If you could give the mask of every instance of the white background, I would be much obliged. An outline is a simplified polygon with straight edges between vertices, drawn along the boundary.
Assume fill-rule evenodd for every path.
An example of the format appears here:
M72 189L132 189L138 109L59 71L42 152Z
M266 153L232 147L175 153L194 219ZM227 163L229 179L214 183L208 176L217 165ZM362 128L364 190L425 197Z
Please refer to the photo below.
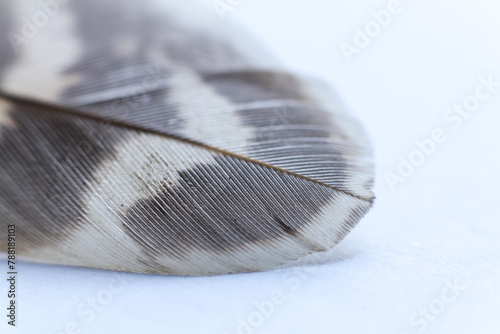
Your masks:
M451 0L401 0L402 11L348 63L339 46L342 42L353 44L357 26L362 29L372 20L371 12L387 8L389 1L375 0L336 1L316 0L233 0L236 9L225 17L245 25L292 70L320 77L334 85L346 104L364 124L373 139L376 153L377 178L375 207L351 234L337 247L324 256L311 258L302 265L268 272L215 277L193 278L126 274L95 270L24 263L19 264L19 326L13 329L6 325L5 307L1 313L0 333L52 334L57 333L289 333L339 334L346 333L500 333L500 210L499 199L500 86L456 129L442 119L446 111L475 93L480 76L500 82L500 6L496 0L455 1ZM418 148L414 141L428 139L436 128L444 129L447 138L412 174L392 190L386 180L387 172L397 173L400 156L407 159ZM98 310L92 318L89 303L96 298ZM0 292L0 302L6 306L6 293ZM462 286L454 292L447 287L456 283ZM1 281L0 291L7 291L6 281ZM207 9L215 12L206 0Z

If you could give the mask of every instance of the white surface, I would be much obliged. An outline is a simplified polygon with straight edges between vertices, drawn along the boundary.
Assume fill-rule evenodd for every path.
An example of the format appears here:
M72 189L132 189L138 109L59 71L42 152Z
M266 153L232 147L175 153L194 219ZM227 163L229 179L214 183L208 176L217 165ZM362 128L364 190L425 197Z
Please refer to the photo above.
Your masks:
M384 9L389 1L263 0L232 1L241 4L227 16L248 26L292 69L322 77L335 85L347 104L362 120L374 140L377 158L376 206L344 242L321 259L311 257L310 262L326 262L319 265L301 266L269 272L205 278L192 278L123 274L103 271L22 263L18 264L19 324L15 330L7 326L5 314L1 316L0 333L73 333L71 322L79 325L79 333L301 333L329 334L354 333L500 333L500 207L498 199L500 160L498 145L500 138L500 88L455 130L442 119L446 110L475 92L479 77L491 74L500 82L500 6L493 0L466 1L438 0L401 0L404 9L372 42L348 63L339 48L341 41L352 43L356 26L362 27L371 20L370 11ZM397 170L399 156L407 157L417 148L413 141L429 138L435 128L442 128L448 139L393 191L385 180L385 172ZM275 300L273 311L262 315L255 303ZM6 280L0 283L0 304L6 305ZM456 281L468 286L451 293L446 286ZM99 299L94 319L87 304L93 298ZM427 320L418 313L428 308L439 314ZM238 332L242 318L254 324ZM279 290L284 296L276 299Z

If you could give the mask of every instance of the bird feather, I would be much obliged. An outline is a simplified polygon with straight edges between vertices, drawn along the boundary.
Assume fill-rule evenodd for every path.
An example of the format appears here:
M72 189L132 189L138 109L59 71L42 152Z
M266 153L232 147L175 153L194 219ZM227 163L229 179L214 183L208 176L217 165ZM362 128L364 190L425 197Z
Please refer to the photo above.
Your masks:
M0 251L7 252L7 226L15 224L17 233L17 253L29 260L123 271L180 275L211 275L268 270L315 252L328 250L338 243L369 210L373 202L373 167L370 143L362 127L346 110L335 93L320 81L286 72L258 43L238 28L187 2L154 0L53 2L47 7L34 0L10 1L0 3L0 28L8 33L0 39Z

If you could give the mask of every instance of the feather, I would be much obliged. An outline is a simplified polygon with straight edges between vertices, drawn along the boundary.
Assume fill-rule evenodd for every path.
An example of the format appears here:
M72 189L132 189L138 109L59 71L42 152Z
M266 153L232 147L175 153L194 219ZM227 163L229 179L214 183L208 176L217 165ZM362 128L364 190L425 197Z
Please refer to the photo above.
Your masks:
M9 33L0 38L0 250L7 253L7 225L17 225L17 253L28 260L124 271L181 275L210 275L267 270L289 263L310 253L328 250L338 243L369 210L373 202L373 168L370 144L361 126L345 109L331 89L318 81L288 73L249 36L187 2L156 0L48 2L8 0L0 4L0 27Z

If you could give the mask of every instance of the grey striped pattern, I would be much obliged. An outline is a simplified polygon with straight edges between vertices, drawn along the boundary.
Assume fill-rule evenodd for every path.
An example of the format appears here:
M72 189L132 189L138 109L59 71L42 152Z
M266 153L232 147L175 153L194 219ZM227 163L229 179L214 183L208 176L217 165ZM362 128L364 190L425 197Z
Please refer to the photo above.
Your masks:
M371 207L373 175L370 146L362 128L344 109L336 96L319 82L285 73L252 39L187 2L140 0L100 2L96 0L73 2L56 6L57 13L30 38L12 48L12 36L21 36L26 29L24 17L31 18L42 10L36 1L17 2L10 0L0 4L0 28L11 33L0 37L0 226L18 225L20 253L31 260L125 271L182 275L210 275L265 270L287 263L310 253L330 249L347 234ZM6 251L6 228L1 228L0 250Z

